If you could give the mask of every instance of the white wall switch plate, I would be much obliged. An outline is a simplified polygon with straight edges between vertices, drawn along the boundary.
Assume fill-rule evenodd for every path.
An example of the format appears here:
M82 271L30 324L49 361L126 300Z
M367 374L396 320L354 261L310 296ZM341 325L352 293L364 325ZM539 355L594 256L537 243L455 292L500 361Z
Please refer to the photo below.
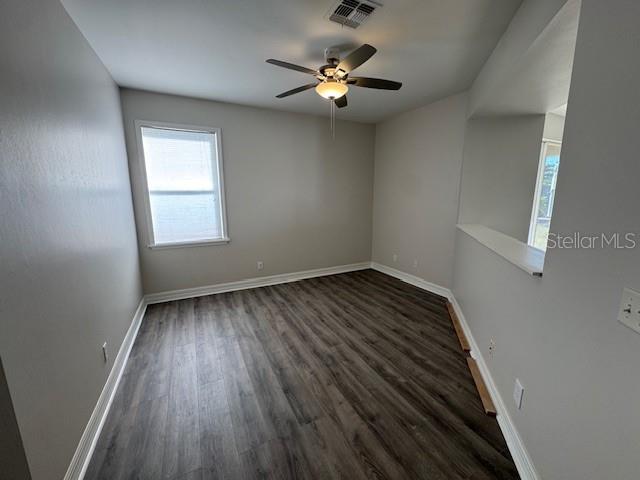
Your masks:
M518 378L515 381L513 396L517 409L521 409L522 407L522 403L524 391L524 388Z
M640 334L640 293L628 288L624 288L618 316L618 320L622 323Z
M257 270L262 270L264 269L264 265L263 261L257 261Z

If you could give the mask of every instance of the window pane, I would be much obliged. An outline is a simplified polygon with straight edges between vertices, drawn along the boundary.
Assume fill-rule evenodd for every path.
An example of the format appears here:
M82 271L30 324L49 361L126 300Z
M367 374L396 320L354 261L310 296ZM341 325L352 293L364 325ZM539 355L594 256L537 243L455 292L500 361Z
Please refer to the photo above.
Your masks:
M163 243L218 238L222 236L217 222L212 221L216 216L215 206L216 202L213 193L173 192L169 193L151 193L150 197L154 231L156 243Z
M560 157L560 145L556 144L547 143L542 167L543 169L540 179L538 203L536 207L532 245L537 248L542 250L546 250L550 224L553 208Z
M149 191L166 190L184 191L189 190L213 190L212 162L217 162L215 144L215 135L207 132L196 132L143 127L142 134Z
M215 134L207 132L198 132L146 127L142 127L142 138L155 244L215 239L223 237L217 171L217 155Z

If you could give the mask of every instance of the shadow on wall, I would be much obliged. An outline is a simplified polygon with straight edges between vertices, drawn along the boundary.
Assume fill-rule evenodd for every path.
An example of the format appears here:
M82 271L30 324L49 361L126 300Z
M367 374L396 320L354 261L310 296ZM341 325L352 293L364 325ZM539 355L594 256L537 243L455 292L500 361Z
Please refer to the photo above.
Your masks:
M0 466L0 478L4 480L30 480L31 478L26 458L9 391L1 358L0 359Z

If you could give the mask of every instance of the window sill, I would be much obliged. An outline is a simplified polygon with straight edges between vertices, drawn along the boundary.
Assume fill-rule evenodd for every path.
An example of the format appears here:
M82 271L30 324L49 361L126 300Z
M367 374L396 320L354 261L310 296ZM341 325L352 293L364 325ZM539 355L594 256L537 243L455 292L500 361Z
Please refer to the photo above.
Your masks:
M216 245L227 244L231 241L228 237L223 238L207 240L185 241L179 242L167 243L148 245L148 248L155 250L158 249L184 248L189 247L207 246Z
M464 232L486 247L529 274L538 277L542 277L545 254L544 252L500 232L491 229L485 226L476 224L458 224L457 228Z

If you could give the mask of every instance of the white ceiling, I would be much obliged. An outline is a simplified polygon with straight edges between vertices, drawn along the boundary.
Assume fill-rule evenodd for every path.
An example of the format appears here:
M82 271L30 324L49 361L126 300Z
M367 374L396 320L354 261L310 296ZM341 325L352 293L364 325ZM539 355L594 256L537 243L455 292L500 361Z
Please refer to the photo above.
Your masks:
M371 43L379 52L353 74L397 80L404 84L400 91L383 91L352 87L348 93L349 106L338 111L338 118L369 122L373 122L467 89L492 51L522 0L389 0L358 30L340 27L325 18L335 0L62 0L65 7L119 85L127 87L291 111L326 115L329 111L328 103L311 90L283 99L274 98L276 94L309 82L310 76L265 64L266 58L274 58L314 68L324 64L323 51L328 46L341 46L347 52L363 43Z

